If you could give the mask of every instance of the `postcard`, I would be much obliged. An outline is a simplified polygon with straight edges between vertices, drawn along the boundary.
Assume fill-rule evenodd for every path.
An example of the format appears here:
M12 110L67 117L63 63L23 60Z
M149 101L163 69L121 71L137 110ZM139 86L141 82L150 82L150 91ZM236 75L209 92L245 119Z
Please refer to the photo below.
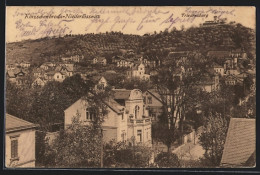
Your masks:
M6 169L22 168L164 168L254 168L256 160L256 8L251 6L47 6L6 6L6 63L5 67L6 79L5 150L5 165Z

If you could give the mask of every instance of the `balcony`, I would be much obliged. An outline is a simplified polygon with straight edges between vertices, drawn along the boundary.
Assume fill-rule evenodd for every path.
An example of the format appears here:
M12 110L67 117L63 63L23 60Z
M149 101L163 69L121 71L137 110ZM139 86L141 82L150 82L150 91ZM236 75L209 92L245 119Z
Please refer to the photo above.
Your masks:
M132 118L128 120L128 124L133 125L142 125L151 124L151 118L146 116L145 118L143 115L143 119L134 119Z

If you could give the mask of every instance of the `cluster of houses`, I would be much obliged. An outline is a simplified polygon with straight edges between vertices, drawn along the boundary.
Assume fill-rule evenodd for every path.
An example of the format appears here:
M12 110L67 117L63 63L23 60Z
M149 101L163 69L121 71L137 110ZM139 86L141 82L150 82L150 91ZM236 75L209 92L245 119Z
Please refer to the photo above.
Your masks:
M83 60L83 56L76 55L74 56L66 57L62 57L60 62L46 62L38 67L33 67L28 63L22 61L19 65L7 64L6 67L6 76L8 80L20 86L28 84L33 88L42 87L49 81L54 81L63 82L65 78L73 76L75 74L80 74L84 79L90 70L86 70L87 67L83 67L76 64ZM112 63L118 68L123 67L127 68L126 77L130 79L138 79L146 81L150 80L150 69L160 65L160 59L152 60L145 59L140 55L130 59L125 59L119 56L112 58ZM91 61L87 61L91 64L88 65L100 65L105 67L108 63L106 57L94 57Z
M216 63L213 63L212 67L214 68L215 72L217 72L220 76L225 82L225 84L230 85L235 85L239 84L242 85L244 81L245 78L251 76L255 84L255 80L256 74L255 66L251 66L254 68L247 68L243 67L243 62L247 60L247 55L243 50L239 49L235 50L229 51L209 51L208 54L209 57L214 57L217 59L224 59L224 61L223 65L220 65ZM249 63L252 64L254 63Z
M105 142L112 140L126 142L131 145L140 144L144 144L148 146L152 146L152 123L159 121L159 116L163 114L163 108L166 100L166 104L176 104L178 100L169 95L168 91L161 92L156 89L150 89L144 92L138 89L120 89L112 88L113 93L110 97L106 98L103 102L107 109L102 126L103 134L103 138ZM38 126L8 114L6 114L6 154L5 158L7 167L35 167L35 131ZM230 123L227 139L221 163L221 166L240 166L254 163L255 147L255 133L250 126L254 123L253 119L232 119ZM215 63L209 66L209 69L204 74L199 84L205 91L211 92L219 89L219 81L222 77L227 84L234 85L227 79L231 76L244 78L250 70L246 72L240 72L240 61L246 59L246 55L241 52L230 52L226 55L222 52L215 52L208 52L208 56L212 56L225 59L223 66ZM49 62L44 63L38 68L32 71L35 77L34 86L38 85L43 86L45 81L62 81L67 77L72 76L76 71L74 64L66 61L56 64ZM68 107L64 112L64 129L71 125L73 117L79 116L84 125L89 125L94 119L98 115L86 97L82 97ZM229 150L237 150L232 148L233 135L243 130L235 130L236 125L243 128L250 136L248 140L247 151L242 157L236 158L239 153L231 154ZM145 60L140 57L133 66L128 66L127 75L130 78L139 78L143 80L149 80L150 76L146 71L146 65ZM185 51L180 53L171 53L179 58L179 68L173 71L173 77L182 79L182 73L190 69L184 69L181 65L187 61L188 55ZM7 67L7 74L10 80L11 71L16 79L23 78L30 66L23 64L23 68L19 71L15 73L15 68L9 65ZM95 89L97 93L109 85L107 81L103 76L91 77L96 80ZM241 142L236 142L236 146L244 147ZM236 137L242 137L243 134L237 134ZM176 117L177 114L171 114ZM178 125L178 121L175 123Z
M12 64L7 64L6 67L6 76L9 81L14 83L17 85L21 86L27 84L33 88L39 87L43 87L48 81L55 81L62 82L65 78L70 77L74 74L75 70L75 63L80 62L78 61L82 60L83 56L76 55L74 56L61 58L62 62L46 62L41 65L38 67L33 67L29 64L31 63L26 63L22 61L21 63L16 65Z

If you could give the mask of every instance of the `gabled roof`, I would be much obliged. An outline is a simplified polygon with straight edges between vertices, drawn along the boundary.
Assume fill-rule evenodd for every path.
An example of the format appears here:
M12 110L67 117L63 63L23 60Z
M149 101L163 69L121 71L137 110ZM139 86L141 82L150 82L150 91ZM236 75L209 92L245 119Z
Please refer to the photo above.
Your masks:
M104 102L104 103L112 110L118 114L122 113L124 108L123 106L122 106L114 100L112 98L108 98L110 99Z
M123 100L129 99L131 92L131 90L121 89L116 89L112 90L116 93L114 93L114 99L125 99Z
M249 166L246 164L248 161L252 156L256 149L256 132L255 127L256 124L255 119L239 118L231 118L225 143L221 161L220 165L222 166L229 167L236 167Z
M152 95L152 96L160 102L163 103L163 102L160 95L159 94L155 89L150 89L152 90L148 90L143 94L148 93Z
M212 65L213 68L222 68L224 67L214 62Z
M38 126L34 124L29 122L16 117L9 114L6 114L6 118L5 123L6 121L5 125L6 133L28 129L36 128Z

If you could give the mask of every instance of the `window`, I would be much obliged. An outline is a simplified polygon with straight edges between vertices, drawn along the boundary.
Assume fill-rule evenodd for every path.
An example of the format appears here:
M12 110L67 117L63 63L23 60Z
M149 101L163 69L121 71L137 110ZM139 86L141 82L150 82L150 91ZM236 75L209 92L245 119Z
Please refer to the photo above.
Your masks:
M87 109L86 114L86 120L89 120L89 111Z
M96 113L95 109L93 109L87 108L86 111L86 121L93 121L96 116Z
M148 104L152 104L152 97L148 97Z
M126 134L124 129L121 133L121 137L122 141L125 141L126 139Z
M142 142L142 130L137 130L137 142Z
M146 104L146 97L143 97L143 103Z
M140 107L139 106L135 106L135 118L138 118L139 114Z
M122 113L122 120L124 120L124 115Z
M57 78L59 78L59 75L57 75Z
M18 137L15 137L11 138L11 159L17 159L18 157Z

